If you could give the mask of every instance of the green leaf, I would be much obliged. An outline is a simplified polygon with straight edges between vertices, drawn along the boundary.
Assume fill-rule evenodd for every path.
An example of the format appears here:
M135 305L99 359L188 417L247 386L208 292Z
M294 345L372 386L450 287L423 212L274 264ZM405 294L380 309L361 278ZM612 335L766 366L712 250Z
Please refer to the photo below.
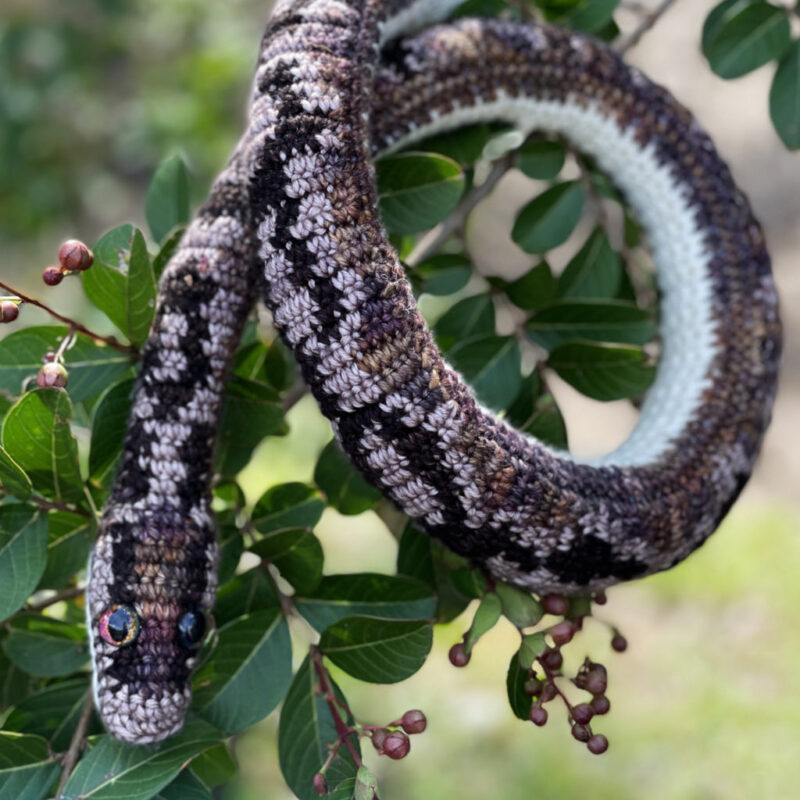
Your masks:
M758 2L739 9L731 15L731 7L719 22L715 21L712 32L704 37L703 51L713 71L722 78L730 79L742 76L770 61L781 58L791 42L791 29L786 9L763 2Z
M622 263L617 253L613 250L603 229L598 227L593 232L580 250L571 260L558 280L558 296L562 298L614 298L619 288L622 272Z
M271 389L252 381L235 378L228 385L219 427L218 441L214 461L216 470L223 476L234 476L248 463L255 448L264 437L285 432L284 413L280 405L274 402L274 394Z
M259 566L236 576L219 588L214 609L214 618L219 627L242 616L268 609L272 610L279 608L279 600L271 584Z
M327 797L327 800L354 800L356 785L356 778L348 778L338 784Z
M432 645L432 631L430 622L410 620L389 620L363 616L353 616L339 621L326 629L321 637L319 646L323 653L340 668L355 678L372 683L395 683L406 679L418 671L424 663Z
M316 536L308 529L300 528L274 532L253 544L249 549L264 560L275 565L283 577L300 593L311 593L321 581L324 558L322 547Z
M297 610L319 632L340 620L350 616L362 615L390 619L431 620L436 609L436 600L429 587L417 580L403 576L392 576L369 573L359 573L325 576L311 596L296 597L295 603Z
M644 344L654 336L655 329L650 312L639 308L634 304L619 301L609 302L583 300L557 302L540 310L526 324L526 330L531 339L547 350L551 350L561 344L578 339L631 344Z
M528 670L524 669L520 666L519 652L515 652L510 661L506 681L506 686L509 703L514 714L519 720L528 721L532 700L525 690L525 683L529 674Z
M327 759L330 745L338 741L338 734L328 705L323 695L318 690L318 679L308 655L295 675L281 711L278 735L279 758L281 770L288 785L300 800L317 800L317 795L312 785L313 777ZM336 786L346 779L355 777L356 768L347 749L344 745L326 773L329 785ZM352 736L350 740L360 755L360 746L357 736ZM337 685L331 680L333 690L340 699L345 700Z
M479 400L489 408L500 409L512 402L519 389L521 378L521 355L519 343L514 337L489 336L484 338L472 339L456 345L448 352L448 359L456 370L462 373L471 384Z
M579 0L569 12L567 16L570 27L592 33L598 32L612 20L615 11L619 4L619 0Z
M30 480L24 471L2 447L0 447L0 487L4 492L21 500L27 500L31 493L32 489L32 485Z
M407 152L381 158L376 164L378 189L382 217L387 230L392 233L415 233L431 228L447 217L459 201L465 186L465 178L458 163L449 158L432 153Z
M108 735L101 737L97 744L83 757L65 787L61 800L149 800L172 781L186 764L199 754L217 745L221 738L219 732L202 720L195 719L188 721L180 734L152 747L134 747L117 741Z
M566 425L554 398L550 393L543 393L539 373L535 371L523 379L519 392L512 405L507 409L506 420L520 431L528 434L548 445L564 450L568 449Z
M131 378L123 380L108 387L95 406L92 417L92 427L89 469L92 480L104 487L108 487L115 474L125 435L135 381Z
M476 611L470 628L463 643L468 654L480 638L497 624L501 616L502 606L500 599L493 591L484 595Z
M7 504L0 506L0 621L7 618L21 607L36 587L42 575L46 564L47 522L45 516L30 506L19 504Z
M0 731L0 797L16 800L41 800L48 796L48 789L59 774L60 767L54 756L49 752L46 740L40 737L9 732Z
M236 508L227 508L217 512L214 511L220 549L217 567L218 583L223 584L232 578L239 564L241 556L244 550L244 543L241 530L238 524L238 520L240 513Z
M39 615L25 615L11 621L10 633L3 643L4 652L18 666L29 674L39 677L57 677L69 675L82 667L89 658L89 650L84 627Z
M126 310L127 280L127 268L126 259L134 233L134 227L128 223L117 227L106 233L97 243L94 248L95 262L92 268L81 273L82 286L89 300L107 316L121 332L126 332L127 318Z
M22 701L32 689L34 680L10 661L2 648L2 646L8 635L7 631L0 629L0 712L4 711L10 707Z
M319 522L326 505L313 487L297 482L290 482L272 487L266 491L256 503L252 515L252 523L260 533L267 534L274 531L292 528L312 528Z
M460 567L450 572L450 578L455 589L464 596L471 599L481 598L487 592L487 586L485 578L478 569L466 567Z
M421 263L412 271L410 276L413 280L418 293L426 293L437 296L449 295L459 291L467 284L471 276L472 266L468 257L463 254L438 254Z
M432 587L435 587L435 575L431 550L431 538L415 527L409 519L401 535L398 548L397 563L397 572L401 575L405 575L416 579Z
M360 473L350 462L334 439L329 442L320 454L314 473L314 481L326 496L329 503L341 513L347 515L359 514L373 507L381 497L381 493L367 482Z
M566 381L580 392L594 399L606 401L637 397L650 386L655 376L655 367L649 365L646 354L638 348L577 342L573 342L559 346L549 354L548 364Z
M46 555L47 563L43 574L37 585L37 589L58 589L66 585L81 568L85 567L91 548L96 537L96 523L94 519L81 515L59 510L49 511L46 517L48 530Z
M521 669L529 670L537 657L544 653L547 648L547 643L543 633L539 632L525 635L522 639L522 643L517 655L518 664Z
M521 210L512 229L512 238L515 243L528 253L541 253L554 248L566 241L575 229L582 215L586 194L584 186L578 181L568 181L556 185L542 193Z
M501 602L503 615L517 627L524 628L535 625L540 621L544 614L541 603L529 593L504 583L496 583L495 591Z
M238 733L266 717L284 697L292 678L291 644L288 625L278 609L255 612L231 621L218 630L219 642L211 658L196 674L193 681L194 700L193 706L199 714L226 735Z
M716 37L726 24L744 9L762 2L762 0L725 0L714 7L708 15L705 20L702 32L702 45L703 51L709 44Z
M126 305L126 325L125 330L129 338L134 345L141 347L146 339L154 316L156 292L156 279L144 238L140 230L136 229L132 240L128 270L127 289L125 297Z
M52 749L56 752L62 752L68 749L74 731L85 705L90 687L88 679L75 679L52 684L19 702L6 719L3 726L6 730L42 736L49 741ZM88 730L90 736L103 730L94 714Z
M513 282L504 284L502 288L511 302L519 308L525 310L538 310L547 304L552 298L556 292L557 282L552 273L550 266L546 261L542 261L521 277Z
M175 154L164 160L157 169L148 188L145 208L148 225L155 241L160 242L178 225L189 221L189 187L187 171L184 161L179 155Z
M185 769L155 796L152 800L213 800L212 794L200 779L191 770Z
M191 770L202 782L206 786L213 788L232 782L237 772L237 766L226 744L223 742L203 752L192 761Z
M465 167L472 166L481 156L485 146L493 135L492 127L485 123L479 123L426 139L419 146L419 150L440 154L453 160Z
M541 180L551 180L557 177L564 165L566 157L566 148L562 142L540 138L528 140L520 149L517 158L517 167L526 175L531 178Z
M105 346L99 345L82 335L78 334L73 345L64 355L64 361L69 373L68 392L74 403L81 402L99 393L132 367L129 355ZM14 395L19 395L25 380L36 376L43 363L43 356L49 351L55 351L67 332L66 328L55 326L44 326L24 329L11 334L0 341L0 391L5 390Z
M170 235L165 241L156 255L153 260L153 270L156 280L159 279L164 269L176 251L185 232L185 227L181 226Z
M457 343L472 337L491 335L495 333L495 313L491 295L483 294L465 298L454 305L442 315L433 327L436 340L440 348L446 352Z
M781 60L772 82L770 93L770 113L774 126L785 146L791 150L800 149L800 40L796 40Z
M72 435L69 422L72 416L72 408L69 397L65 391L57 389L38 389L24 395L9 411L4 421L2 431L2 444L11 457L25 470L37 491L63 502L81 503L84 499L83 487L78 461L77 443Z

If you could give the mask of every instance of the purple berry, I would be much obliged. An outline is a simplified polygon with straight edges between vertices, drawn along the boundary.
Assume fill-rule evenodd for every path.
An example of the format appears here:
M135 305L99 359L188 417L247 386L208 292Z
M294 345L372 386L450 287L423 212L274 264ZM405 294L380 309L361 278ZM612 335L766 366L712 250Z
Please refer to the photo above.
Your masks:
M603 734L595 734L588 740L587 746L591 753L600 755L608 750L608 740Z
M68 372L61 363L52 362L43 365L37 374L36 381L37 385L41 388L63 388L67 385L68 379Z
M584 725L580 724L576 724L571 727L572 736L578 741L586 743L590 741L591 735L590 730Z
M566 598L560 595L554 594L547 594L542 599L542 605L546 613L558 616L563 616L568 612L569 604Z
M529 714L529 718L536 726L541 727L545 725L548 719L548 712L540 706L532 706Z
M12 301L3 301L0 305L0 323L10 323L17 319L19 312L18 304Z
M590 706L596 715L603 715L608 713L610 709L610 702L606 696L602 695L598 695L592 699Z
M614 650L621 653L627 649L628 643L626 638L621 634L617 632L614 635L611 641L611 645Z
M401 720L401 724L404 731L408 734L415 734L423 732L426 728L427 724L427 720L425 715L422 711L414 709L405 712Z
M576 627L572 622L565 620L550 628L550 634L557 646L561 646L570 642L573 638L576 632Z
M604 670L592 669L586 676L585 685L585 689L593 695L600 695L604 694L607 688L607 678Z
M590 705L586 703L582 703L573 707L572 712L573 719L578 723L582 725L587 725L591 720L594 715L594 711Z
M536 677L529 677L524 684L524 690L527 695L532 696L536 696L541 693L544 685L542 681Z
M52 266L45 269L42 276L46 285L53 286L60 284L63 279L64 275L61 267Z
M315 773L313 780L313 787L318 796L322 797L328 793L328 785L325 776L321 773Z
M394 760L398 760L404 758L408 753L410 749L410 741L404 732L398 731L393 731L387 735L383 743L383 753Z
M59 262L62 268L69 271L80 271L85 270L92 266L94 259L92 254L88 247L82 242L78 240L67 240L61 245L58 255Z
M563 663L563 658L559 650L555 649L550 649L545 652L541 658L543 664L551 671L556 671L560 669Z
M452 646L449 652L449 659L452 664L457 667L464 667L470 662L470 655L467 651L463 642L459 642Z

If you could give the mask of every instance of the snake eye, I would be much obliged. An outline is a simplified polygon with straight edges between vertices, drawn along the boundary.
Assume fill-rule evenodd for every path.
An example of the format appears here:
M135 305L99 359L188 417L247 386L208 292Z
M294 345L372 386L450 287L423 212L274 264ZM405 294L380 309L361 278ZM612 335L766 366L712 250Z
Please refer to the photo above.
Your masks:
M108 643L118 647L128 645L135 641L139 633L140 625L138 616L132 607L128 605L112 605L104 611L99 620L98 624L100 636Z
M193 608L182 615L178 621L177 626L177 634L179 643L184 647L188 649L195 649L199 647L203 639L206 629L206 620L205 615L199 608Z

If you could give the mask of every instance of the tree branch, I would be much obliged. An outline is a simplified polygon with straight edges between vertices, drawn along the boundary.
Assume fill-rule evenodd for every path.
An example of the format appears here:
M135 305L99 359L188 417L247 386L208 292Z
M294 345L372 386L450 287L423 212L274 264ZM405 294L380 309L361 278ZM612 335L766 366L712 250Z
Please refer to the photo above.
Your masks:
M64 757L62 771L55 797L58 800L62 797L65 786L77 763L86 743L86 736L93 709L93 700L91 690L86 692L86 698L83 710L73 735L69 748Z
M105 344L136 359L139 354L138 350L135 346L122 344L116 338L103 336L90 330L80 323L57 312L49 306L35 298L26 295L0 280L0 288L4 289L17 297L23 302L40 308L75 331L82 333L95 341Z
M674 4L676 0L661 0L660 4L651 12L646 15L638 26L628 36L621 40L616 49L619 54L624 55L631 49L636 46L646 33L653 28L659 20L669 9Z
M21 611L28 612L38 612L59 602L75 598L81 596L85 591L85 586L80 585L66 588L43 600L32 604L26 604Z
M404 262L412 269L437 252L440 247L456 232L464 226L467 217L481 201L489 195L513 163L513 154L509 153L495 163L485 181L464 197L453 212L442 223L427 234L419 241L408 257Z

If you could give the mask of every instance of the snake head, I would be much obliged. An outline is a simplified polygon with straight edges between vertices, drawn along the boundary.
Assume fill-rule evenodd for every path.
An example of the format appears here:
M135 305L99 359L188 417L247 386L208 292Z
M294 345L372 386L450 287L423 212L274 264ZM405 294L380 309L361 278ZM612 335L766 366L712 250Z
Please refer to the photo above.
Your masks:
M191 673L197 663L198 652L206 637L215 588L216 547L212 528L201 532L193 525L177 530L175 526L105 523L90 558L87 615L93 660L95 703L107 730L117 739L134 744L145 744L162 740L180 730L191 700Z

